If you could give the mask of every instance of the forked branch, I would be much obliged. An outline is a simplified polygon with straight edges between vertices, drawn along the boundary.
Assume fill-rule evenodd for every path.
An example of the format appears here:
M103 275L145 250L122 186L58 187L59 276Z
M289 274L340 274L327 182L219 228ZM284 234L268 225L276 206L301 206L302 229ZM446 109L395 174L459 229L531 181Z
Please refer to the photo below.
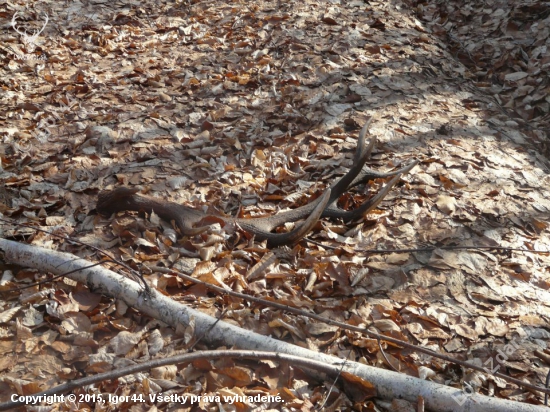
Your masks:
M387 173L381 173L368 169L363 168L371 153L375 143L374 136L367 145L366 136L370 121L362 129L359 136L357 149L352 166L348 172L327 188L322 196L304 206L267 217L255 218L235 218L207 214L192 208L160 199L138 195L137 189L122 187L109 191L103 191L99 193L96 209L100 214L107 215L125 210L153 212L165 220L174 222L183 235L195 235L203 232L210 227L203 222L208 218L213 218L226 224L236 224L259 240L267 240L270 247L295 243L311 231L321 217L340 218L347 222L353 222L358 220L377 206L395 185L402 175L410 171L418 162L414 161L399 170ZM379 192L354 210L348 211L343 210L337 206L337 201L346 191L355 186L373 179L392 177ZM305 220L292 231L285 233L272 233L275 228L289 222L295 222L300 220Z

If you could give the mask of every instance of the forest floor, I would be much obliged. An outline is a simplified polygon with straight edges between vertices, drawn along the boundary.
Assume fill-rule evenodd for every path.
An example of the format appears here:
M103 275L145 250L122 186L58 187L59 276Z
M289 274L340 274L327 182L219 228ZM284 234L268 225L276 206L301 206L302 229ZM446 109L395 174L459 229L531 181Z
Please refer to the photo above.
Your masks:
M61 234L99 248L146 274L151 266L174 267L216 285L281 302L357 326L369 326L386 335L488 368L486 373L474 372L445 361L268 307L220 295L167 274L149 273L146 281L169 296L243 328L323 352L445 384L516 401L541 404L544 397L494 376L496 371L543 387L550 355L550 196L548 172L550 165L550 3L538 1L409 1L202 1L102 0L65 2L12 0L0 6L0 213L27 228L2 221L0 237L63 251L97 262L97 251L56 237ZM95 294L85 286L63 278L15 292L10 290L49 278L47 273L2 264L0 312L0 402L13 393L31 393L78 377L188 350L189 339L115 300ZM420 162L357 227L323 218L308 238L279 254L240 233L179 238L169 222L132 212L104 218L94 212L98 192L127 184L145 193L208 211L243 216L261 216L308 203L351 165L359 129L372 116L371 133L378 139L369 167L386 172L417 158ZM162 373L133 375L87 388L88 393L284 394L284 405L263 405L267 409L310 410L324 403L326 410L416 410L404 400L386 401L347 392L345 386L311 379L299 369L236 360L186 365ZM128 403L113 405L78 405L79 410L198 410L199 405ZM341 198L340 206L351 209L381 187L382 179ZM244 411L260 405L235 404L225 409ZM203 403L202 410L217 410L217 404ZM57 410L70 410L71 405L55 405ZM259 272L257 263L271 261Z

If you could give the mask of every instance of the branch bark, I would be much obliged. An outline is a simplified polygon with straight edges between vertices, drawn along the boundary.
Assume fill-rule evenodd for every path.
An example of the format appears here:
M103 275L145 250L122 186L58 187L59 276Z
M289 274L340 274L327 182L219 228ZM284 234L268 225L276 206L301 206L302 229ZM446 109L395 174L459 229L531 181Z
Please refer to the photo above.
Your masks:
M121 300L143 313L164 322L173 327L189 325L190 321L194 319L196 335L203 336L203 341L214 347L223 346L245 349L278 352L314 360L336 366L342 365L341 359L276 340L238 327L211 317L200 312L189 308L153 290L148 294L135 282L107 269L100 267L82 269L91 263L69 254L0 239L0 250L7 262L50 272L56 275L71 271L70 278L86 284L93 290ZM391 371L380 369L350 361L346 361L343 371L359 376L375 385L381 398L392 400L396 398L403 398L415 404L418 396L424 397L426 409L444 412L491 412L497 410L501 412L539 412L547 411L547 407L514 402L497 398L493 398L478 394L466 395L460 390Z

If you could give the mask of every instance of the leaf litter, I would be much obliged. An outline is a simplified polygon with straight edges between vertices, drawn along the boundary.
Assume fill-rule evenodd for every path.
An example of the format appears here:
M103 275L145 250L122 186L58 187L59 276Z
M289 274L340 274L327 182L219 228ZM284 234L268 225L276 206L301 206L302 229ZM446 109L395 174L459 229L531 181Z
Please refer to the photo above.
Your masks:
M18 11L21 26L32 28L46 12L50 18L33 51L7 23L1 38L0 213L24 223L102 248L132 267L174 266L209 283L289 304L355 325L370 326L385 334L483 365L504 350L503 370L532 383L544 382L547 368L535 351L547 351L550 306L549 255L490 250L446 250L448 246L497 246L549 251L548 132L549 111L547 69L550 62L548 13L541 2L412 2L418 15L413 15L409 3L334 1L326 6L307 0L299 2L150 2L72 3L11 1L0 7L6 22ZM193 326L177 332L81 285L59 279L24 291L5 293L0 302L2 399L16 390L31 394L37 381L43 389L86 374L182 352L193 339ZM128 184L143 192L213 212L255 217L305 204L351 165L358 129L374 115L371 132L378 140L370 166L387 171L417 157L421 162L357 228L322 220L308 241L276 253L238 232L218 232L179 240L171 224L153 215L123 213L109 219L93 214L97 191ZM154 287L213 316L220 316L245 328L301 345L458 387L480 379L446 362L291 314L213 293L166 273L145 275ZM288 408L308 410L328 395L327 406L340 409L386 407L363 382L355 382L353 391L333 390L274 364L220 361L190 365L97 384L97 393L262 393L283 393ZM98 260L95 251L44 233L3 223L1 236ZM542 398L486 373L478 391L523 402L542 403ZM0 287L4 290L47 279L47 273L3 266ZM379 181L339 200L349 209L378 187ZM384 254L365 253L370 249L395 250L428 247L435 250ZM144 405L123 404L119 410L136 410ZM201 407L216 410L215 402Z

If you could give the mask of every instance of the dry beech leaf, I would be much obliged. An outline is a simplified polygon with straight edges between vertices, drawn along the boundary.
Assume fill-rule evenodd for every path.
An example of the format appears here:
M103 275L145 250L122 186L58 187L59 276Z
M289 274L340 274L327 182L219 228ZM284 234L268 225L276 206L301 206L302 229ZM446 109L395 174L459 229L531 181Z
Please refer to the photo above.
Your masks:
M77 303L81 311L86 312L93 310L100 303L101 299L101 295L87 291L80 291L71 294L72 299Z
M23 385L23 391L20 393L23 395L30 395L35 394L42 391L40 390L42 390L40 382L33 382Z
M191 276L196 277L194 278L199 278L204 275L211 273L211 272L217 268L216 264L212 262L197 262L195 266L193 272Z
M218 369L217 371L222 374L224 374L237 381L239 385L243 385L244 386L248 385L252 383L254 374L248 369L243 367L233 366L235 367Z
M56 291L53 289L45 289L41 291L33 294L27 295L22 294L21 296L20 303L24 304L26 303L30 303L40 301L47 298L50 294L54 293Z
M450 214L454 213L456 209L456 200L454 197L443 195L439 195L436 201L436 204L438 207L443 213Z
M31 329L24 325L23 324L19 319L16 319L16 330L19 343L28 339L31 339L33 336Z
M280 327L281 327L289 331L301 339L306 339L306 337L304 333L299 329L280 318L278 318L269 322L269 326L273 328Z
M67 333L88 332L91 330L91 322L88 316L81 312L74 312L67 314L66 318L61 322L61 329Z
M251 268L250 268L245 277L249 281L251 281L266 275L267 270L277 261L277 257L275 253L270 251L263 255L261 259Z
M125 331L121 331L114 337L110 340L109 345L113 351L117 355L125 355L129 352L138 344L141 339L143 333L139 332L137 333L133 333Z
M428 379L434 377L436 374L436 372L429 368L424 366L419 366L418 370L420 379Z
M202 260L205 261L210 261L215 256L217 247L212 246L210 247L201 247L199 250L199 254Z
M341 375L346 383L346 393L350 394L355 402L363 403L368 399L375 397L377 393L376 387L369 382L361 378L347 372L342 372Z
M147 340L148 341L149 349L148 347L150 355L155 355L161 351L163 349L164 345L164 340L159 330L155 328L151 333Z
M196 277L198 279L204 282L218 286L220 286L227 290L232 290L224 281L230 274L229 269L221 267L217 269L213 272L208 272Z
M24 310L24 315L21 321L22 324L26 326L33 327L39 325L44 321L43 317L43 313L36 310L33 306L29 306L28 308Z
M156 392L161 392L162 390L167 391L171 389L178 388L182 387L178 383L173 380L157 379L151 379L149 386L151 387L151 391Z
M373 326L377 329L382 332L396 332L400 331L400 328L396 323L389 319L379 319L381 320L376 320L373 322Z
M6 323L10 321L13 317L13 316L23 307L19 306L4 311L0 313L0 323Z
M360 283L364 280L366 276L369 272L369 268L367 267L368 268L363 268L354 273L350 276L351 286L353 287Z
M156 379L173 380L176 376L178 369L176 365L165 365L167 366L163 366L151 369L151 376Z

